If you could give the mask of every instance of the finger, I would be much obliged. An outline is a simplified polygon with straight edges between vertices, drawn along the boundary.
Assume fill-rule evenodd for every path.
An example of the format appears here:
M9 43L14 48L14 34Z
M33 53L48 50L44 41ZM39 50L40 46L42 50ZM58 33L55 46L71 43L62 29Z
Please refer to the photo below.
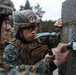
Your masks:
M59 43L56 49L57 52L62 52L63 49L69 45L70 44L67 44Z
M68 54L72 51L66 51L64 54L64 58L67 58Z
M50 55L48 54L44 57L49 58L54 58L55 55Z
M62 28L62 19L60 18L55 22L54 26L56 26L60 28L61 26Z
M59 17L58 22L60 22L61 24L62 20L61 17L60 19Z

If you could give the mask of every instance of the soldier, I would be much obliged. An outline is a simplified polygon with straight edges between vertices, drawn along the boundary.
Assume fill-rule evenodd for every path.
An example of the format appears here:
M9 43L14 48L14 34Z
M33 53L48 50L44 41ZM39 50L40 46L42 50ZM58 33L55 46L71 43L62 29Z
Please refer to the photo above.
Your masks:
M3 53L3 45L6 40L6 35L7 37L8 33L11 29L11 27L9 23L10 17L12 15L14 7L12 2L9 0L0 0L0 61L1 61Z
M39 20L37 20L36 14L31 10L24 10L22 11L16 12L14 16L14 37L16 38L11 39L9 42L10 44L6 46L4 50L3 57L6 62L15 66L23 64L34 64L38 62L39 61L44 58L44 57L47 53L52 54L51 50L45 45L40 44L35 38L35 36L37 32L37 28L39 24ZM54 56L55 55L51 56L53 58Z
M21 66L17 66L16 68L13 69L11 69L11 67L9 65L7 65L8 67L5 66L0 64L0 67L2 67L2 69L0 68L0 73L1 75L5 75L6 74L6 75L9 75L10 74L10 75L50 75L50 72L54 71L54 70L66 61L66 59L69 53L70 53L70 50L67 50L65 51L65 47L69 46L69 44L63 44L63 43L59 43L59 45L57 46L57 48L56 48L56 53L55 54L56 57L55 57L55 60L51 62L45 62L47 58L47 56L41 61L37 63L35 65L21 65ZM22 68L25 70L24 72L21 73L15 69L19 69L21 67ZM5 67L3 68L3 67Z

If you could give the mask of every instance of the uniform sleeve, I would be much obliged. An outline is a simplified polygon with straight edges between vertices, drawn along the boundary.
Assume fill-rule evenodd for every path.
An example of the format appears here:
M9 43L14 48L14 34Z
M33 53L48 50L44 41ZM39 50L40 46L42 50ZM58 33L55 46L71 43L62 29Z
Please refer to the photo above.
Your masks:
M3 55L4 62L6 62L12 65L17 65L21 63L20 58L20 52L18 48L11 44L9 44L5 47Z
M8 70L3 68L0 68L0 75L20 75L20 73L15 69Z
M35 66L36 66L35 71L36 69L36 73L41 74L47 75L51 75L51 73L58 67L53 63L55 62L43 62L42 61L38 62Z
M0 68L0 75L43 75L41 74L33 73L29 71L20 72L15 69L7 70L3 69L5 68Z
M48 75L52 75L51 74L57 67L54 62L41 62L43 61L39 62L35 65L36 67L36 73L44 74Z
M22 75L51 75L52 71L55 70L57 68L56 65L54 64L54 62L49 63L49 62L42 62L42 61L38 62L37 64L34 65L19 65L14 68L16 69L18 72L22 73ZM20 75L21 75L21 74Z
M23 66L25 65L21 65L15 68L18 70L19 71L25 70L28 71L32 73L44 75L51 75L50 67L49 62L43 62L41 61L39 62L34 65L27 65Z

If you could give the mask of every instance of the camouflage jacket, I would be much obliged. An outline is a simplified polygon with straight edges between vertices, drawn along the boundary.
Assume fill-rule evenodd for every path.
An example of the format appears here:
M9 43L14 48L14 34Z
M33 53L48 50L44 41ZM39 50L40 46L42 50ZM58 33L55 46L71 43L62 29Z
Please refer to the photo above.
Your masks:
M4 75L4 74L9 75L10 74L10 75L50 75L51 71L52 71L57 68L53 66L54 63L51 63L51 66L54 67L54 69L50 69L50 63L49 62L43 62L43 61L41 61L35 64L35 65L19 65L19 66L14 67L12 65L9 65L9 64L4 64L4 65L2 65L4 63L0 64L0 75ZM20 71L20 70L22 70ZM52 70L50 71L50 70Z
M34 73L42 74L46 75L44 74L51 75L50 66L49 68L49 63L44 62L46 63L40 62L39 62L33 66L30 67L28 64L30 63L27 63L28 66L23 67L25 66L21 64L24 64L22 59L21 56L21 52L20 54L21 51L19 46L20 46L19 42L20 44L20 42L17 41L14 43L19 45L17 46L15 46L12 42L12 45L10 41L10 44L9 44L5 47L3 55L4 61L6 64L11 65L17 69L19 70L17 71L22 71L26 70L30 71ZM44 49L47 49L46 46L42 46L40 53L42 51L44 51ZM37 58L34 59L36 59L38 58L35 56L33 56ZM50 50L46 50L49 51L50 53ZM44 52L42 52L41 56L43 53ZM40 56L39 58L41 59ZM39 52L39 50L37 51ZM25 59L27 59L26 57ZM32 62L31 60L30 62ZM14 41L15 41L15 40L14 39ZM35 45L35 44L34 43L34 45ZM22 46L23 45L21 45L21 46ZM29 46L30 46L30 45L29 44ZM33 45L32 44L32 46L33 46ZM28 46L27 45L27 47L28 47ZM43 47L43 50L42 49ZM47 53L48 53L48 52L47 51ZM23 54L24 56L24 53ZM38 61L39 61L39 60L38 59ZM25 63L25 65L26 65L26 64Z
M36 39L41 43L44 45L47 45L49 49L54 48L57 46L60 41L60 32L56 32L48 33L50 32L45 32L43 33L39 33L36 35Z
M43 59L46 54L49 53L51 54L51 50L49 50L47 46L39 44L35 41L34 42L30 44L31 43L27 44L22 44L19 40L15 39L14 39L9 43L11 44L9 44L5 47L3 55L4 61L5 61L10 64L15 66L24 64L27 65L32 65Z
M29 71L25 71L21 73L15 69L7 70L3 69L5 68L0 68L0 75L44 75L42 74L32 73Z

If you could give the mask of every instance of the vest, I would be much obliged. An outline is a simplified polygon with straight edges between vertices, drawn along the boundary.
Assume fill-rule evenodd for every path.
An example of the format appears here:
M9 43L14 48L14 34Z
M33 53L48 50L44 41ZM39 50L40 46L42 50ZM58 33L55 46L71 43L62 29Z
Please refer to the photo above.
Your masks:
M11 44L12 44L20 49L21 57L21 61L22 59L23 64L27 65L31 64L29 65L32 65L43 59L47 53L52 54L52 51L45 45L43 45L37 42L39 41L36 40L31 43L27 44L24 44L19 41L21 40L19 40L15 38L12 39L8 42Z

